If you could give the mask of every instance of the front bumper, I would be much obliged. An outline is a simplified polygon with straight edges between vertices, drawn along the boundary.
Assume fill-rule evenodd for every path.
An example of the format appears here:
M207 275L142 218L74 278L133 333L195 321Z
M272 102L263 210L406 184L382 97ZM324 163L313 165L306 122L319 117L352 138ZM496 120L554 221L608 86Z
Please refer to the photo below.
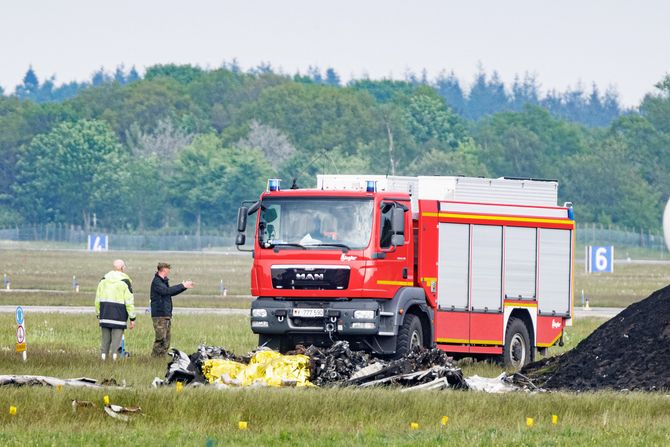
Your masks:
M385 335L393 335L393 323L390 318L384 318L381 304L375 299L327 300L286 300L260 297L252 302L251 311L251 327L253 332L257 334L273 335L310 334L338 334L344 336ZM315 309L320 313L322 309L323 316L315 317L306 317L296 316L294 309ZM372 314L372 318L354 318L355 311L368 311ZM260 309L265 310L265 316L258 316L263 313Z

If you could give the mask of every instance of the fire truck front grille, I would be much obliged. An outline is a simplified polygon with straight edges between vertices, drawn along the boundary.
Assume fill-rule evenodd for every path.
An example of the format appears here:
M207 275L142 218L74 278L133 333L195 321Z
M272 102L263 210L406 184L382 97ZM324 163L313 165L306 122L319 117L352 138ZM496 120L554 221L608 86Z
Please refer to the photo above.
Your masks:
M347 288L349 283L350 271L348 267L325 265L327 266L273 266L271 270L273 288L278 289L330 290L343 290Z

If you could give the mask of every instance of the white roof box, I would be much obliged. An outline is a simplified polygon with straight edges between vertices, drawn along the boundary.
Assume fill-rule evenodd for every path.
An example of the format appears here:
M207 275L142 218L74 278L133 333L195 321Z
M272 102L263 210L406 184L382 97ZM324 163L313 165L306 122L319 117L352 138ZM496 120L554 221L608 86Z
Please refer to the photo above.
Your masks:
M445 200L465 202L491 203L517 205L546 206L557 206L558 196L558 181L510 178L489 178L450 176L420 176L416 177L375 175L317 175L317 189L332 190L365 191L368 181L376 181L376 187L378 191L384 191L403 192L411 195L413 208L416 212L416 200Z

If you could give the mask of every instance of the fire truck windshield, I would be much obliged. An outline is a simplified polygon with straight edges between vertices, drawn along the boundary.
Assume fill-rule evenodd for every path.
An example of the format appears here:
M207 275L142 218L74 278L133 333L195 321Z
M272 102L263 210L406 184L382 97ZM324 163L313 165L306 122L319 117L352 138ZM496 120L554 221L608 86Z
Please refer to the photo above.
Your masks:
M260 245L264 248L283 246L287 248L305 249L313 247L359 249L367 247L370 239L373 217L373 203L371 199L313 198L301 197L299 198L270 198L263 200L258 231Z

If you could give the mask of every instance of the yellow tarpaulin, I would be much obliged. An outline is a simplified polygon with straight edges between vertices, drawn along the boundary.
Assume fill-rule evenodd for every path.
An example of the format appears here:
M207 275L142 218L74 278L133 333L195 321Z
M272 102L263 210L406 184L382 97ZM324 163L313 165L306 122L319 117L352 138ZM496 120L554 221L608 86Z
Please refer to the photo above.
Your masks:
M309 379L309 357L302 355L283 355L275 351L257 351L247 365L229 360L217 359L206 360L203 364L203 373L208 381L213 384L221 384L241 386L248 386L256 384L262 384L270 386L311 386Z

